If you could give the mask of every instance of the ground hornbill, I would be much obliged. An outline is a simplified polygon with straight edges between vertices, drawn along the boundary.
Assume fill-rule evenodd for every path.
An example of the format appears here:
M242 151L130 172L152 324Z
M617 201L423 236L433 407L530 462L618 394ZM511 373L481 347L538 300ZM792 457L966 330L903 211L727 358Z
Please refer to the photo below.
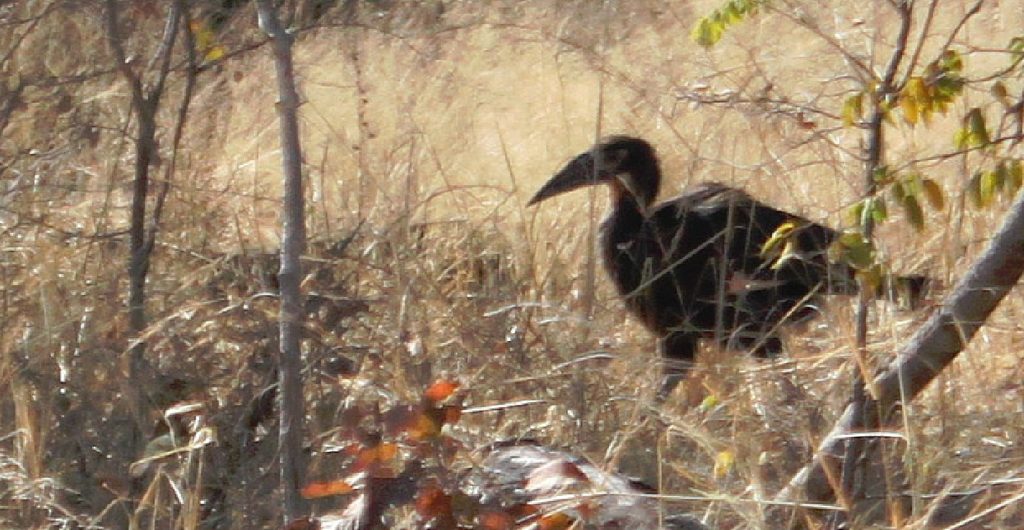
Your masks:
M812 317L823 294L854 294L858 290L852 269L843 264L830 262L828 248L840 234L830 228L759 202L743 191L718 183L701 183L686 190L682 195L654 205L661 181L661 171L653 147L643 139L613 135L571 161L536 193L529 205L571 190L597 183L607 184L611 192L611 211L599 228L603 262L626 306L659 340L659 349L666 361L665 375L658 396L664 399L684 376L693 361L699 339L712 339L725 348L751 352L758 357L771 357L783 351L778 326ZM895 292L894 285L912 301L920 296L927 282L921 275L891 278L877 294Z

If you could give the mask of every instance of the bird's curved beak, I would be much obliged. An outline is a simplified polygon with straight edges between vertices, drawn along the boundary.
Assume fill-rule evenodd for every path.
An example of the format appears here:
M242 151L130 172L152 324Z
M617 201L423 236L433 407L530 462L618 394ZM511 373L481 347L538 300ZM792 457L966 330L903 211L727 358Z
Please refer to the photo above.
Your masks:
M530 200L526 206L530 206L549 198L581 187L598 183L606 180L612 176L595 168L595 159L592 153L588 152L580 155L571 161L556 174L546 183L541 188Z

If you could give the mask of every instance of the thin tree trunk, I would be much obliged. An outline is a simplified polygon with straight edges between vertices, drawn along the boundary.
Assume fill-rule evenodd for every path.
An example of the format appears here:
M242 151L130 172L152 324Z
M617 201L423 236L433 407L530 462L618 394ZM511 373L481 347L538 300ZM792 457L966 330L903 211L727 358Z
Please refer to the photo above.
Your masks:
M129 232L130 240L130 251L128 267L129 286L128 307L130 329L135 334L135 341L129 348L126 389L136 424L136 431L133 437L136 447L130 448L137 455L146 423L145 398L143 390L151 374L145 373L145 343L138 338L146 328L147 322L145 311L145 289L153 243L147 244L146 227L150 172L157 151L156 136L157 129L156 116L170 69L170 61L182 15L182 2L177 0L170 5L162 39L151 63L159 66L154 82L148 88L143 84L142 74L135 71L126 51L118 17L118 3L114 0L105 0L106 37L118 69L129 85L132 107L138 123L134 143L135 153L132 203Z
M892 425L898 417L899 405L915 398L959 354L1001 301L1019 281L1024 271L1024 193L1020 193L1012 206L1004 222L986 250L957 285L938 311L921 327L883 373L874 379L869 386L863 429L875 429ZM831 432L821 444L813 462L796 475L777 498L788 501L799 498L801 489L809 502L831 502L835 497L822 462L835 468L846 436L858 429L855 404L850 404Z
M304 516L305 506L299 492L303 479L304 467L302 445L304 410L301 375L302 296L300 286L302 273L300 258L305 246L304 203L301 169L301 150L297 116L299 99L296 89L291 50L292 36L282 27L275 10L267 0L257 0L256 5L261 26L273 40L279 96L276 106L279 113L284 177L284 210L282 216L283 229L280 270L278 276L281 300L280 319L280 430L279 434L281 474L284 502L284 519L286 523Z
M878 90L872 94L872 111L865 134L866 144L866 157L864 167L865 197L874 198L877 194L877 173L884 165L885 135L884 122L887 111L883 107L884 100L897 91L894 83L901 63L905 57L912 17L912 6L905 1L893 4L899 15L901 24L895 47L890 57ZM850 423L854 429L863 425L865 412L868 402L864 379L870 376L870 365L867 354L870 306L868 297L860 296L858 302L855 315L855 364L852 368L851 386ZM829 528L840 528L858 514L853 513L858 503L865 495L865 485L856 480L858 463L870 464L864 459L866 444L862 438L853 438L845 441L843 449L843 457L838 484L832 484L840 501L847 512L837 512L829 524ZM860 229L865 240L872 241L875 228L873 215L865 215L860 221Z

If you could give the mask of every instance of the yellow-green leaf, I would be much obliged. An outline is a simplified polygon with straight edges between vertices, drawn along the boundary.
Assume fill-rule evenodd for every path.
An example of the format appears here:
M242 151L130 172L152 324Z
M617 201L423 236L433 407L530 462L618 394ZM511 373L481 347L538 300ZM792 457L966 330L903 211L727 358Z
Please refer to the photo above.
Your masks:
M789 220L791 221L785 221L776 228L770 237L763 245L760 253L761 257L765 257L773 253L779 246L779 245L788 240L793 231L796 227L796 222Z
M980 206L984 207L990 204L995 195L996 191L1001 187L1001 179L998 171L989 170L981 172L979 187Z
M709 412L718 406L720 402L715 394L710 394L704 398L699 406L699 410L703 413Z
M863 103L864 93L860 92L847 98L844 102L842 110L842 119L844 126L851 127L855 125L861 120L863 113Z
M710 17L706 17L699 20L691 32L691 39L701 46L706 48L714 45L722 38L724 31L724 24L718 20L714 20Z
M903 112L903 115L906 122L913 126L917 124L919 116L920 105L917 99L910 97L904 96L900 98L900 107Z
M903 180L906 195L914 196L918 196L923 192L922 178L920 174L921 173L913 172L906 175Z
M930 98L928 91L923 78L919 76L915 76L909 79L903 91L904 95L912 98L923 104L926 104Z
M871 266L857 271L856 278L860 293L875 293L880 289L884 276L881 266L876 263Z
M956 132L954 138L954 144L957 150L964 150L970 147L971 142L971 138L969 130L965 127L960 127Z
M725 450L720 452L716 455L714 468L713 472L716 479L723 479L732 470L735 464L735 454L731 451Z
M771 270L780 270L792 257L797 256L796 247L791 239L787 239L783 247L782 251L771 266Z
M1008 48L1011 52L1011 68L1016 67L1024 58L1024 37L1018 36L1011 39Z
M225 56L225 50L223 46L219 45L212 46L205 54L204 59L208 62L213 62L222 58Z
M985 118L980 108L975 107L970 110L965 120L969 136L969 145L976 147L982 147L990 143L990 137L987 128Z
M1011 160L1008 164L1008 169L1006 181L1004 183L1004 188L1011 196L1016 194L1024 182L1024 161L1018 160Z

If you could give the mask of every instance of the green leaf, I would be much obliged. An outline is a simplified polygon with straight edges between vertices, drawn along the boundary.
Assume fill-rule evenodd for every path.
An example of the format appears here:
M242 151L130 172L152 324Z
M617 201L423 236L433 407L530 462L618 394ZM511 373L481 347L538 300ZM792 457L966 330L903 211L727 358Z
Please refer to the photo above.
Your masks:
M857 231L846 231L840 235L834 243L829 247L829 257L834 261L844 262L857 269L863 270L868 268L875 262L875 251L871 242L866 240L861 232Z
M879 165L872 171L872 178L877 186L884 186L893 181L895 175L891 170L888 165Z
M923 190L922 177L920 173L915 172L907 174L903 179L904 187L906 191L906 195L917 197L921 194Z
M858 220L860 228L867 226L869 220L878 223L884 222L887 217L887 210L884 198L879 196L867 198L859 202L862 206Z
M1011 68L1014 68L1024 60L1024 37L1019 36L1011 39L1007 49L1011 52Z
M851 205L846 213L846 218L851 225L856 225L860 226L865 208L865 201L861 200Z
M904 198L907 194L907 193L902 182L897 181L893 185L891 189L891 193L893 200L897 203L902 203Z
M961 55L956 51L948 48L941 57L939 63L943 71L947 72L958 73L963 70L963 63Z
M906 195L902 204L903 209L908 221L916 230L921 231L924 227L924 216L923 211L917 199L914 195Z
M871 208L871 215L873 220L877 223L883 223L888 217L888 211L884 197L879 196L872 199Z

